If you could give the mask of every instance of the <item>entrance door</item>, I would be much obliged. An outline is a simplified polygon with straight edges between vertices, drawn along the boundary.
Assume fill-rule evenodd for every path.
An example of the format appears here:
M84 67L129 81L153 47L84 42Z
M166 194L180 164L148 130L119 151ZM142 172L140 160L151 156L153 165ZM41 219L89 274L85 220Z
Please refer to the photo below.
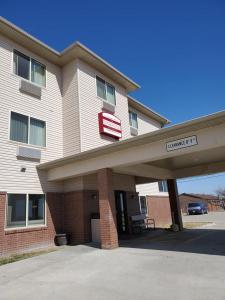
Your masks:
M117 228L118 234L122 235L120 234L128 233L128 225L127 208L126 197L126 193L122 191L115 191L115 199L117 215Z

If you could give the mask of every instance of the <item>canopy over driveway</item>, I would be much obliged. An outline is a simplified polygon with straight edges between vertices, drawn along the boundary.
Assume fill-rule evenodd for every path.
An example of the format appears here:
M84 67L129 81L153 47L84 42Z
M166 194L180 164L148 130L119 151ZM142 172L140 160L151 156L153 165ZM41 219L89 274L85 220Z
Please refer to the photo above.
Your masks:
M78 154L39 165L37 168L48 171L48 181L62 180L93 173L100 169L107 168L112 168L114 172L133 175L137 176L137 182L143 180L150 181L154 181L158 179L173 179L191 176L207 174L225 171L225 111L218 113L152 132L139 136ZM176 150L176 142L184 138L196 136L196 143L182 146ZM170 142L174 142L175 146L169 149Z
M39 165L38 168L47 171L49 181L59 181L74 177L95 173L99 173L99 193L101 198L101 190L104 186L110 188L110 176L109 171L122 174L134 175L137 183L151 182L159 180L168 180L170 197L173 201L172 206L175 212L175 220L180 226L182 230L182 223L178 212L179 208L175 200L177 192L174 180L178 178L222 172L225 171L225 110L218 113L193 120L180 124L165 128L99 148ZM110 191L103 190L102 198L111 198Z

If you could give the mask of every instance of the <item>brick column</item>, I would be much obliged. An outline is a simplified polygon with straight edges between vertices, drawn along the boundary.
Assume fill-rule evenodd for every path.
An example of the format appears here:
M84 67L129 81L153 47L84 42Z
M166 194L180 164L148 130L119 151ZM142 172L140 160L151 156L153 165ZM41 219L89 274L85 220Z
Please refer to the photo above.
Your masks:
M112 184L113 178L113 174L111 169L102 169L98 171L98 178L99 200L100 221L101 235L101 247L104 249L112 249L118 247L118 241L117 226L116 215L115 200L113 188Z
M182 231L183 229L183 225L181 213L179 198L178 193L177 185L176 180L172 179L168 179L167 181L169 196L171 211L172 220L173 224L177 224L179 226L179 230Z

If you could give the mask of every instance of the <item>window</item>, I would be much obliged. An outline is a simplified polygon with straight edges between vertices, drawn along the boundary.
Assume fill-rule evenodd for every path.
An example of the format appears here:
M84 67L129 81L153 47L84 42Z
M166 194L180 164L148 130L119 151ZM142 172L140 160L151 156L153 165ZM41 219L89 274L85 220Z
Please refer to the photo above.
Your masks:
M137 113L130 111L129 112L129 122L131 127L138 129L138 128Z
M29 197L29 208L28 225L44 224L44 212L45 200L44 195L30 194Z
M116 104L115 91L115 87L110 84L106 82L102 79L97 76L96 78L97 88L97 96L105 100L111 104L114 105Z
M7 219L7 227L17 227L26 226L26 195L14 194L9 194L8 196L8 200Z
M140 210L141 214L147 214L147 201L145 196L140 196L139 199L140 206Z
M45 123L46 122L42 121L32 118L30 118L30 144L41 146L46 146L46 136Z
M168 192L167 182L165 181L159 181L158 183L160 193L161 192Z
M35 225L45 225L45 195L33 194L8 194L7 218L7 228L20 227L25 227Z
M11 112L11 118L10 135L10 139L16 141L24 143L28 143L28 121L29 121L28 117L17 113Z
M46 84L46 67L40 63L33 59L23 54L18 51L14 50L13 65L14 74L15 74L25 79L29 80L38 85L44 86L45 88Z
M46 85L46 70L45 66L36 61L32 59L31 62L31 81L37 84L45 87Z
M28 80L30 79L29 72L30 74L30 58L17 51L14 51L14 72L15 74Z
M11 111L10 137L10 139L14 141L30 144L45 147L46 145L46 123L43 121L30 117L20 114Z

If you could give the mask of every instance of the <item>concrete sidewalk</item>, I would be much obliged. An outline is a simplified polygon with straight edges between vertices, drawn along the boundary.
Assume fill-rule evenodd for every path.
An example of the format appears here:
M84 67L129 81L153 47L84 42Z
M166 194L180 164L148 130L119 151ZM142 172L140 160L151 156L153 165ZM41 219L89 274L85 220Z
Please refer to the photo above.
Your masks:
M209 222L214 224L215 226L213 227L217 228L221 227L222 229L225 228L225 211L220 211L222 212L211 212L207 214L199 215L184 215L182 216L183 222Z
M66 299L77 299L82 300L91 299L96 300L135 299L150 300L148 299L187 300L195 299L200 300L224 300L225 290L225 231L214 229L212 230L188 230L183 233L176 233L150 234L135 240L123 241L119 249L111 250L102 250L88 246L68 246L58 251L6 265L0 267L0 300L6 300Z

